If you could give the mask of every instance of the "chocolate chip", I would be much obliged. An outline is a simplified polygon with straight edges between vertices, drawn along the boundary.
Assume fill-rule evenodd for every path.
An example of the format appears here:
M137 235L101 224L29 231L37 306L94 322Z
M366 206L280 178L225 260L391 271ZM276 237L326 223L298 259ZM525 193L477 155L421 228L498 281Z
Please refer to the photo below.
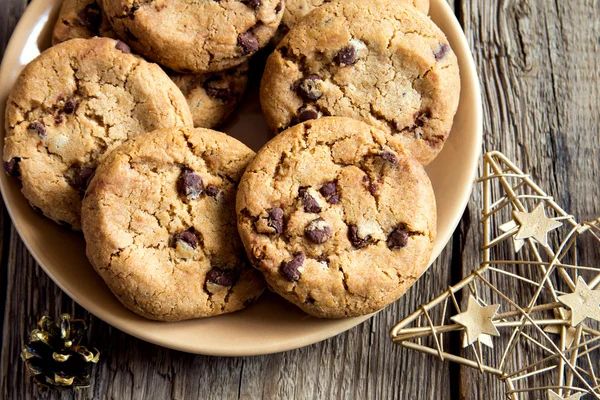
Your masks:
M399 161L398 160L397 155L389 151L383 151L378 155L382 158L395 166L397 166Z
M99 7L96 3L91 3L84 7L78 14L78 18L80 23L88 29L93 32L97 33L102 21L101 11Z
M294 282L298 281L300 278L300 274L298 270L303 264L305 260L305 254L301 252L296 254L291 260L287 262L283 262L280 267L280 273L288 280Z
M238 44L242 49L243 54L246 55L254 52L258 50L259 46L258 41L254 34L250 30L239 35L237 40Z
M305 79L300 82L297 89L299 94L306 100L316 100L322 97L323 93L321 87L323 81L318 75L312 74Z
M131 48L124 42L119 40L116 45L115 48L120 51L126 54L130 54L131 52Z
M336 181L332 181L326 183L321 187L320 192L324 197L328 197L337 192L337 183Z
M297 123L301 123L306 121L315 119L319 118L319 114L316 110L312 108L307 106L303 106L298 110L298 114L296 115L295 122Z
M74 181L77 188L79 188L85 191L89 184L95 173L95 169L87 166L79 167L79 171L75 175Z
M242 0L242 3L250 6L255 9L259 8L261 6L262 2L262 0Z
M364 238L360 238L358 234L358 227L355 225L349 225L348 228L348 238L351 243L354 247L359 248L366 246L368 242L370 239L370 235L368 235Z
M206 282L213 283L222 286L229 286L233 285L239 276L239 272L237 270L229 269L225 269L218 267L214 267L206 274Z
M281 1L276 5L275 9L275 13L279 13L283 8L283 1ZM283 27L287 28L284 24ZM282 26L283 25L280 25L280 29ZM289 31L289 28L288 29Z
M77 101L73 100L68 100L65 104L63 108L63 111L67 114L73 114L76 110L78 108L79 104Z
M231 92L227 85L225 81L220 78L216 77L208 78L204 83L204 88L207 94L212 97L222 101L229 101L231 98Z
M378 189L378 188L377 184L373 183L371 183L368 185L368 189L371 194L375 195Z
M275 230L275 233L278 234L283 231L283 218L284 214L282 208L274 208L267 211L268 215L268 225Z
M194 200L198 198L202 193L204 188L202 178L196 173L192 170L188 168L184 168L181 173L177 183L177 187L180 195L190 200Z
M28 129L37 133L41 138L45 138L47 133L46 130L45 123L36 121L29 124Z
M445 58L450 49L449 45L443 42L440 42L439 49L433 53L436 61L440 61Z
M329 203L331 204L335 204L339 203L340 198L338 192L338 188L337 181L331 181L333 182L328 182L323 185L320 190L321 195L326 198Z
M390 249L397 249L402 248L406 246L408 242L409 235L404 224L401 224L395 228L389 235L387 240L387 244Z
M178 233L173 236L174 246L177 246L178 242L180 242L194 249L197 247L198 243L198 238L195 233L194 234L191 230L187 230Z
M350 45L343 48L339 51L335 58L336 64L343 66L349 66L354 64L357 60L357 53L355 47Z
M213 185L208 185L205 190L206 194L211 197L217 197L220 192L219 188L217 186Z
M308 239L314 243L320 244L324 243L330 239L331 235L331 229L327 222L323 218L319 217L311 222L305 229L304 233L307 239Z
M62 115L59 114L54 117L55 123L57 125L61 124L63 122L63 118Z
M301 188L299 191L299 195L302 201L303 205L305 211L311 213L321 213L321 207L315 198L308 192L306 188Z
M5 160L4 164L4 168L6 172L9 176L16 177L20 177L21 173L19 163L23 160L19 157L15 157L10 160L11 161L6 162Z

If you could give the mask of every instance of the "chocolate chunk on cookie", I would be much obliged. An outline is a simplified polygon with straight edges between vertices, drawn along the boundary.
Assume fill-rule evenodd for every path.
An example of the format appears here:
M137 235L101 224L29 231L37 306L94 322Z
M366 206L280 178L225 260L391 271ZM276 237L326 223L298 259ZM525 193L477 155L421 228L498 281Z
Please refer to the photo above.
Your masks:
M300 279L300 274L299 269L303 264L305 260L305 256L304 253L298 253L289 261L282 263L280 267L280 271L283 276L289 281L295 282Z
M321 213L322 208L318 200L318 196L313 189L305 188L300 188L299 193L303 206L305 211L311 213Z
M7 161L4 161L3 165L6 173L10 176L15 177L19 177L21 176L20 167L19 163L22 161L20 157L14 157ZM31 206L35 207L35 204Z
M444 34L427 16L405 1L374 0L367 2L359 0L325 3L293 26L268 59L261 83L261 104L268 124L275 133L304 121L329 116L341 116L361 120L387 133L393 141L398 141L424 165L428 164L442 151L445 140L450 133L460 97L460 78L457 59ZM379 25L382 29L364 29Z
M301 96L308 101L312 101L317 100L323 95L322 84L323 80L316 74L312 74L305 79L301 80L298 86L298 91Z
M314 243L319 244L324 243L330 239L332 231L329 225L324 219L319 217L308 224L305 230L305 235L308 240Z
M239 275L238 271L234 269L225 269L218 267L213 267L207 274L206 278L206 282L226 287L233 285L237 279Z
M374 312L400 297L426 269L430 259L436 232L436 208L432 186L421 164L405 151L403 146L384 132L355 119L336 117L324 117L319 119L299 124L281 133L264 146L247 168L240 182L236 205L238 228L249 259L263 274L272 290L313 316L334 318L363 315ZM370 187L376 183L377 187L375 196Z
M390 249L397 249L406 247L408 243L409 235L404 224L402 224L395 228L394 228L388 237L387 244Z
M41 138L45 138L46 136L46 128L44 122L35 121L31 123L30 122L28 129L32 131L37 133L37 135Z
M177 182L177 187L180 195L184 198L188 200L195 200L200 197L204 190L204 186L202 178L200 175L188 167L184 167L181 172L180 176Z
M222 133L205 129L183 128L170 128L151 132L132 139L111 153L98 169L90 184L82 209L83 233L88 244L87 253L92 265L123 304L136 313L150 319L164 321L176 321L213 316L240 310L261 294L265 287L264 279L248 262L237 230L235 209L236 187L245 168L255 154L240 142ZM182 164L185 173L201 175L207 193L210 187L219 188L219 202L204 193L192 201L182 197L178 182L182 174ZM211 158L213 162L207 163L206 158Z

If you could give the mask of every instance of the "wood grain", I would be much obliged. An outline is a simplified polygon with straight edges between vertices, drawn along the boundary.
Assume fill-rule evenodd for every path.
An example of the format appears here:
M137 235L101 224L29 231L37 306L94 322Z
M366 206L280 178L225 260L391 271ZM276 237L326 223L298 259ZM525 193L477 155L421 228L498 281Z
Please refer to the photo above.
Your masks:
M525 171L531 173L536 182L580 221L592 220L600 216L600 164L600 118L597 110L600 102L599 72L600 3L594 0L550 1L496 1L492 7L490 0L466 0L460 2L461 21L473 50L482 84L484 103L484 145L487 150L500 150L512 159ZM477 249L481 239L481 232L477 223L482 202L480 192L476 190L468 211L459 228L463 274L469 274L480 261ZM501 399L504 394L504 386L493 377L482 377L475 371L464 367L460 374L460 399ZM510 293L522 289L518 286L503 284L501 289Z

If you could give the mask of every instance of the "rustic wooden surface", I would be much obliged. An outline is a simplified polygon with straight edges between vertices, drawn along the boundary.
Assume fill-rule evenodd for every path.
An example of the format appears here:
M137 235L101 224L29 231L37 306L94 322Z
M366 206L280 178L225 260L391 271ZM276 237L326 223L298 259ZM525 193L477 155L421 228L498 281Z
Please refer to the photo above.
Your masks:
M493 378L483 378L472 370L459 368L426 356L392 346L387 333L393 324L470 271L478 264L480 193L476 190L454 238L431 269L404 298L364 324L334 338L299 350L262 357L224 358L197 356L169 350L138 340L115 329L90 315L64 294L45 274L31 257L12 226L4 208L0 211L0 302L0 321L2 329L0 398L13 399L47 398L148 399L423 399L472 399L491 400L503 398L503 385ZM580 220L590 220L600 215L600 7L599 0L450 0L464 28L475 57L483 88L485 149L502 151L531 173L537 182ZM38 394L26 375L19 357L20 347L28 331L43 314L57 315L68 311L91 321L89 334L102 353L103 361L93 372L91 388L76 394ZM0 0L0 57L14 27L27 4L26 0Z

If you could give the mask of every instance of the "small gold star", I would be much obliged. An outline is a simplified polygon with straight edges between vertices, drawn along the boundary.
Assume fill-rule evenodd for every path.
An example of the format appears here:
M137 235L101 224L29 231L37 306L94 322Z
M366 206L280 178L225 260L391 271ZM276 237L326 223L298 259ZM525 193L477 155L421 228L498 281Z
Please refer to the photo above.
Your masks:
M572 312L572 326L576 326L585 319L589 318L600 321L600 291L596 290L591 290L584 280L579 276L574 293L557 297L559 301L570 308Z
M500 306L501 305L494 305L483 307L477 302L476 298L471 295L469 298L466 311L451 317L451 320L461 325L465 328L466 339L466 345L464 342L462 347L466 347L472 344L477 340L480 340L484 344L488 345L491 341L483 335L500 336L499 332L495 326L492 320Z
M518 211L513 211L513 218L520 224L520 228L515 237L516 240L522 240L530 238L533 238L544 247L548 247L547 236L548 232L561 226L562 223L553 219L546 217L544 206L541 203L530 213Z
M505 233L517 228L518 224L513 220L510 221L500 226L499 227L500 230ZM512 236L513 241L515 253L518 253L525 244L525 240L523 239L517 239L516 234Z
M559 395L552 390L548 389L548 400L580 400L580 399L583 394L584 393L576 393L566 398L564 398Z

